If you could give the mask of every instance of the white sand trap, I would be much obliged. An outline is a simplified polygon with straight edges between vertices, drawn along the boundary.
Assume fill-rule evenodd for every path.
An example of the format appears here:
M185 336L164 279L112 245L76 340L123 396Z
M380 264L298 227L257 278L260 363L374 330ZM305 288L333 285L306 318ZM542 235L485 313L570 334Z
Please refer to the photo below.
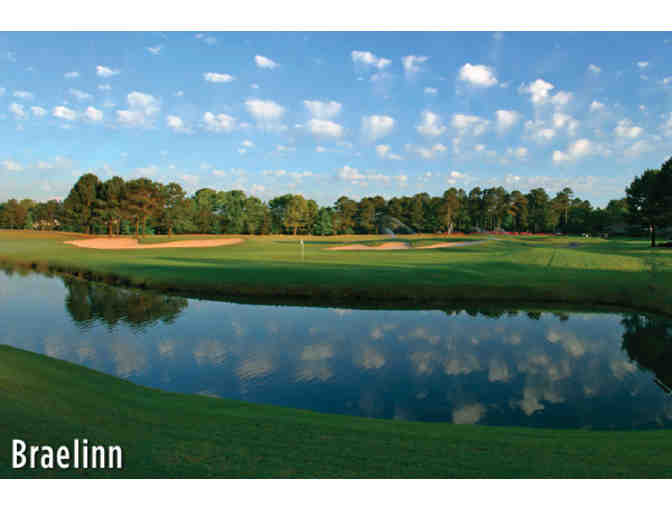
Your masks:
M136 238L95 238L91 239L67 241L64 243L83 248L106 250L151 249L212 247L238 244L244 240L239 238L215 239L175 241L171 242L146 244L140 244Z
M328 250L341 251L348 251L371 250L404 250L409 249L409 245L405 243L401 242L388 242L382 244L378 246L369 246L361 244L357 244L349 245L327 248Z
M481 241L469 241L465 242L448 242L438 243L426 246L421 246L415 249L431 249L446 248L450 248L458 246L464 246L478 243Z

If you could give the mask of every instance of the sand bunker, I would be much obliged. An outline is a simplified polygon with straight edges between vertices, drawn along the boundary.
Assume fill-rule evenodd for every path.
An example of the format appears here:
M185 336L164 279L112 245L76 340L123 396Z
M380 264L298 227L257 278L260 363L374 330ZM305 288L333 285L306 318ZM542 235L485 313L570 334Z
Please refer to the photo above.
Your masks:
M362 244L356 244L327 248L327 250L340 251L380 250L406 250L411 249L407 243L399 242L388 242L378 246L370 246ZM479 243L484 241L468 241L464 242L447 242L437 243L425 246L421 246L413 249L428 249L449 248Z
M83 248L106 250L150 249L180 248L212 247L238 244L244 240L239 238L215 239L175 241L171 242L146 244L140 244L136 238L95 238L91 239L67 241L64 243Z

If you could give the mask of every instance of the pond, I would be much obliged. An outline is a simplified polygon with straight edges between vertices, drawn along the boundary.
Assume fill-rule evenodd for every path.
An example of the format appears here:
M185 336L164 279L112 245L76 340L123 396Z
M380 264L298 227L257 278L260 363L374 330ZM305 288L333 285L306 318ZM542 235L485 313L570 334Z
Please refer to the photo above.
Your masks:
M365 417L474 424L569 428L664 428L672 425L672 403L668 387L672 385L672 320L639 313L554 312L520 307L475 306L445 310L380 310L254 305L188 299L30 273L20 274L7 270L0 274L0 343L63 359L153 388Z

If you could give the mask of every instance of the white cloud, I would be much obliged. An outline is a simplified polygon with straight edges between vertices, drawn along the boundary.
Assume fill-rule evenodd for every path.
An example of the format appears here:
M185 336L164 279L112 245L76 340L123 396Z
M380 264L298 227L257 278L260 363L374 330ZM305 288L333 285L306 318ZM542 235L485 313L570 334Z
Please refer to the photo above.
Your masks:
M67 121L74 121L77 117L77 113L74 111L64 106L57 106L52 109L52 116L63 119Z
M571 116L561 113L557 112L553 114L552 120L554 128L559 129L566 128L569 136L575 136L579 126L579 122Z
M319 153L327 152L327 149L325 147L318 145L317 147L316 145L315 151Z
M550 96L549 92L555 88L552 84L541 79L538 79L527 85L523 84L520 88L520 92L530 94L531 100L534 104L542 104L549 100Z
M92 99L92 95L88 93L84 92L80 90L71 88L72 89L69 89L68 93L74 97L79 101L87 101Z
M594 64L589 64L588 68L588 72L589 71L595 74L599 74L601 72L601 68Z
M480 65L473 65L467 62L459 71L458 77L461 81L465 81L475 86L482 87L489 87L497 84L498 82L491 67Z
M647 61L639 61L638 63L637 61L637 65L640 69L644 69L648 67L649 66L649 62Z
M508 148L507 151L507 155L523 160L523 159L527 158L528 154L528 149L524 147L519 147L515 148Z
M166 118L166 125L171 129L176 132L185 132L185 126L183 120L179 116L171 115L167 115Z
M389 145L385 145L381 144L376 146L376 152L378 156L382 159L396 160L400 160L403 158L396 154L391 152L391 148Z
M424 111L421 115L421 123L415 127L417 131L424 136L431 137L435 137L444 133L447 128L442 124L441 119L438 115L430 111Z
M85 110L84 115L87 119L93 122L98 122L102 121L104 116L103 112L91 106L90 106Z
M569 103L572 97L572 93L560 91L552 97L551 100L552 103L557 106L563 106Z
M97 88L101 91L109 91L113 88L110 85L105 83L106 84L99 84Z
M251 148L254 147L254 143L250 140L243 140L245 141L241 142L241 145L247 148Z
M217 40L214 36L210 36L205 34L200 33L195 35L195 38L200 40L206 44L210 46L215 45L217 41Z
M341 103L334 101L325 102L314 100L304 100L303 102L306 107L314 118L323 119L328 119L338 115L341 111L342 107Z
M268 69L272 69L277 68L278 64L269 58L257 54L254 58L255 63L259 68Z
M385 115L372 115L362 117L362 131L365 137L371 141L379 139L391 133L395 126L395 119Z
M631 120L626 118L619 121L616 127L614 128L614 132L617 136L625 138L636 138L642 134L643 130L641 127L632 124Z
M6 90L5 88L0 87L0 96L3 96L5 94Z
M101 77L106 78L108 78L116 75L120 73L120 71L119 70L115 70L104 66L100 65L96 66L96 74Z
M22 165L17 162L13 160L6 160L1 163L4 168L9 171L18 172L23 170L23 169Z
M565 152L554 150L552 158L554 163L559 163L576 160L590 155L596 152L596 148L590 140L586 139L580 139L570 144L568 148Z
M452 126L462 134L471 134L474 136L478 136L485 132L489 124L489 121L480 117L476 116L461 114L454 114L452 120Z
M234 78L232 75L224 73L207 72L203 74L203 76L205 81L213 83L226 83L231 82Z
M428 95L437 95L438 93L438 89L431 87L425 87L424 89L424 93Z
M604 109L605 105L597 100L593 100L590 105L589 108L590 112L602 111Z
M311 119L308 123L308 129L313 135L330 137L335 138L339 138L343 133L343 127L333 121L321 119Z
M48 114L47 110L41 107L37 106L33 106L29 109L31 110L31 114L35 117L43 117Z
M23 119L26 117L26 113L23 105L16 103L11 103L8 108L8 111L14 115L16 119Z
M285 108L271 100L248 99L245 103L246 109L256 121L258 126L264 129L275 129L279 127L279 123L285 112Z
M212 132L231 132L235 128L236 122L235 118L226 114L222 113L216 115L210 112L206 112L203 116L203 121L205 125L205 129Z
M404 69L407 76L410 76L420 71L421 69L421 65L429 59L430 57L413 55L409 55L402 57L402 64Z
M158 46L148 47L146 48L149 53L156 56L160 54L163 48L163 46L161 45L156 45Z
M136 127L142 126L149 127L153 125L154 117L158 114L160 107L158 100L152 95L136 91L134 91L127 95L127 102L129 106L129 110L117 110L117 118L120 123L127 126Z
M520 114L516 111L510 110L496 110L496 116L497 130L501 133L508 131L511 128L518 122L520 118Z
M626 157L636 157L644 153L652 151L654 148L651 144L644 140L639 140L629 147L623 152Z
M18 90L20 91L15 91L13 94L14 97L21 99L25 101L30 101L34 99L34 95L31 92Z
M76 71L72 71L70 72L66 72L63 76L67 79L74 79L79 77L80 75L80 73Z
M353 63L357 64L361 64L366 66L370 66L376 69L381 70L391 64L391 60L383 58L380 58L368 51L352 51L351 56Z
M438 155L447 151L447 147L444 145L439 143L429 147L416 146L411 144L406 144L405 148L407 152L413 152L417 154L424 159L434 159Z

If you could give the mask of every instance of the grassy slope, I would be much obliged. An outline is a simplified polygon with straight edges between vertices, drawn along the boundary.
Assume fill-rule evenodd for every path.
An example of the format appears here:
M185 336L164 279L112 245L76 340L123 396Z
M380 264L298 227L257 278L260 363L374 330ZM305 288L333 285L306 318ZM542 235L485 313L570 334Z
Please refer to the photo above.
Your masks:
M0 231L0 260L75 273L106 281L209 296L282 296L357 302L395 301L423 304L455 300L551 301L578 304L618 305L672 314L672 250L648 248L646 240L585 240L562 238L511 238L469 246L432 250L348 252L324 250L328 243L380 242L381 237L371 236L328 238L306 238L303 261L297 240L287 236L248 238L240 245L211 248L122 251L103 251L83 249L63 244L64 240L83 236L70 234ZM425 244L421 236L398 237ZM160 242L165 238L148 238L145 242ZM579 243L579 247L569 247L570 241ZM188 240L200 236L183 236Z
M0 346L0 477L29 476L217 477L624 477L666 477L672 473L672 444L666 431L625 432L559 431L544 429L503 428L361 419L209 398L174 394L149 389L75 365L6 346ZM124 471L15 471L10 468L10 441L18 437L32 444L69 445L74 437L87 438L94 444L120 444L124 450Z

